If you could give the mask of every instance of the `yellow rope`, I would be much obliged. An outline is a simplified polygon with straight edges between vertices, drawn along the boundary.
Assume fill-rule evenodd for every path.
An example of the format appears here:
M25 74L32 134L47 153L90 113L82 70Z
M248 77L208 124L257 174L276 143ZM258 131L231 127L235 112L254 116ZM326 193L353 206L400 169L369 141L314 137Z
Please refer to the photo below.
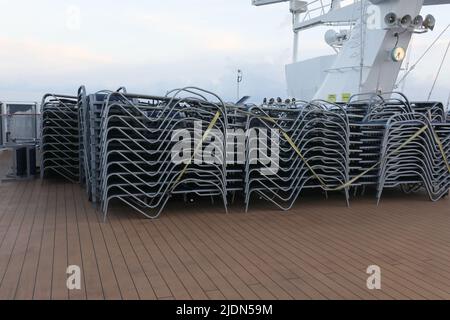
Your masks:
M196 147L189 162L185 165L183 169L180 173L178 177L175 181L172 188L171 187L170 193L172 193L187 171L188 168L193 161L197 152L200 150L204 142L217 122L220 117L221 113L220 111L217 111L215 115L204 134L200 142Z
M351 180L350 181L335 189L327 190L330 191L340 191L347 188L352 186L355 182L362 178L368 173L376 168L380 165L381 165L382 160L380 160L380 161ZM419 130L412 136L395 150L390 154L389 153L388 157L392 155L397 153L407 145L417 138L419 136L428 129L428 126L424 126Z
M313 175L319 182L325 191L340 191L350 187L356 182L362 178L371 171L381 165L381 160L360 174L349 181L340 186L336 188L328 188L326 184L320 176L315 171L309 164L307 159L303 155L298 147L291 138L285 131L280 128L280 130L286 140L301 159L305 164ZM425 125L389 155L388 157L401 151L405 146L409 144L423 133L429 128L433 133L434 138L439 147L439 148L449 172L450 174L450 165L446 156L444 148L439 138L432 127L431 128L427 125ZM246 111L238 110L241 112L255 117L264 120L277 124L276 120L270 117L264 116L259 116Z
M431 128L435 140L438 146L443 157L443 159L447 167L449 174L450 172L450 165L446 154L442 143L435 131L433 127L432 130Z
M371 171L375 169L381 164L382 160L381 160L357 176L337 188L329 188L321 177L315 171L301 152L290 136L281 128L279 128L283 136L292 148L306 165L308 169L319 182L325 191L339 191L351 187L356 182L362 178ZM432 127L425 125L391 153L387 156L389 157L399 152L428 129L432 131L435 140L443 157L445 163L450 174L450 165L443 146L438 136ZM209 125L200 142L195 149L190 162L186 164L173 185L173 187L170 192L172 192L185 174L190 164L208 136L220 117L221 113L222 112L218 111L217 112ZM269 116L259 116L247 111L236 109L238 112L255 117L259 119L268 121L274 124L277 124L276 120Z

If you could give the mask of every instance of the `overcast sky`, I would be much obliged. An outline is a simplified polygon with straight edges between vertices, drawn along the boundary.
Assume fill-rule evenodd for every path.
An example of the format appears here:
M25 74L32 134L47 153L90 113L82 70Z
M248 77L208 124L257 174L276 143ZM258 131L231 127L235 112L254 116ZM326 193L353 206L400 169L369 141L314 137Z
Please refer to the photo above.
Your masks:
M236 69L241 68L245 74L241 93L252 96L256 102L266 96L286 96L284 65L290 62L292 46L291 18L287 3L264 7L253 7L250 0L131 0L125 1L95 0L0 0L0 100L38 100L46 92L73 94L80 84L85 84L89 92L126 86L130 92L161 94L172 88L193 85L216 91L227 100L234 100L236 93ZM414 99L422 99L427 96L450 37L450 30L409 78L405 90ZM450 5L445 6L424 7L424 14L432 13L437 19L437 27L433 33L415 36L412 46L411 63L415 61L433 40L450 22ZM302 33L300 58L307 58L332 52L323 41L324 28ZM450 55L437 85L433 98L446 102L450 93ZM80 17L79 21L73 18L79 11Z

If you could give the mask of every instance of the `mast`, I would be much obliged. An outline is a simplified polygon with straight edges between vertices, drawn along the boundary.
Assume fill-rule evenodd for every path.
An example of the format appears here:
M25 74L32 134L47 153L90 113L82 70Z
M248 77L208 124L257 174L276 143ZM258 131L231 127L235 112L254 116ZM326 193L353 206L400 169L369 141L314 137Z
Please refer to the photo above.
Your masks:
M357 93L362 93L363 76L364 60L364 46L365 48L364 39L365 22L364 15L364 0L361 0L360 7L360 67L359 71L360 75L359 82L359 92Z

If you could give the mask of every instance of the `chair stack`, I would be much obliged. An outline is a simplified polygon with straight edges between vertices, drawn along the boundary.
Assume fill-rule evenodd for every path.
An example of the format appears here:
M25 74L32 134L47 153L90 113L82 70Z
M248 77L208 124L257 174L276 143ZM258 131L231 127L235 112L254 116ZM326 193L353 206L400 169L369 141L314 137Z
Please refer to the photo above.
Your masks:
M232 104L226 104L227 112L227 133L228 135L226 143L227 148L226 153L227 190L232 203L235 201L236 195L240 195L244 194L245 184L244 186L245 174L246 154L245 150L247 137L245 132L246 128L248 115L247 112L247 107L242 105L237 106Z
M351 137L350 148L350 176L352 180L358 179L351 185L355 189L359 187L365 188L371 186L376 186L379 178L380 162L382 143L386 129L386 123L388 119L396 114L410 112L409 102L401 95L394 95L387 99L379 95L365 94L353 96L345 108L350 121L350 133Z
M249 110L253 115L249 117L247 127L251 130L263 130L279 132L279 162L276 168L274 162L264 161L265 154L274 152L278 147L273 148L277 139L273 140L273 132L270 139L261 138L261 131L258 136L251 135L247 147L246 182L246 204L247 210L253 194L272 203L283 210L290 210L303 190L316 188L325 191L330 191L338 188L346 183L349 179L349 163L348 159L350 142L348 118L344 109L340 106L320 101L309 103L294 103L288 108L278 105L254 107ZM349 199L348 188L343 188L347 202ZM272 150L261 156L261 150ZM270 142L271 147L267 148Z
M227 179L226 164L223 160L225 147L226 125L227 120L225 106L221 103L212 103L200 97L188 98L179 98L180 91L175 91L172 96L160 97L111 93L107 96L101 116L100 131L100 198L105 216L111 200L118 200L130 206L148 218L158 217L171 197L179 195L186 196L214 197L219 196L227 208ZM180 153L173 153L177 144L181 146ZM212 156L205 163L204 158L207 154Z
M79 88L78 95L79 114L80 124L80 167L82 167L82 183L85 187L90 199L94 203L100 202L100 194L99 190L100 186L100 127L102 112L105 106L108 96L114 91L104 90L91 94L86 94L86 88L83 86ZM126 93L126 89L122 87L115 92L122 92Z
M448 161L450 157L450 123L432 122L426 114L413 113L397 115L389 119L381 153L382 158L377 197L379 202L385 188L393 188L401 185L406 190L416 190L425 189L431 201L437 201L447 195L450 188L450 167ZM412 141L411 136L417 136Z
M148 218L157 218L171 200L188 202L198 197L207 197L213 202L219 198L226 210L230 201L234 202L237 195L243 195L246 209L258 198L269 202L282 210L289 210L307 190L317 190L326 196L331 192L341 192L349 205L351 191L365 190L367 186L377 190L378 202L386 188L401 187L406 194L425 189L432 201L440 200L450 190L450 122L441 103L431 102L410 102L401 94L393 93L388 95L366 94L353 96L347 104L337 104L324 101L267 100L261 105L224 103L216 94L196 88L187 88L170 91L166 96L152 96L127 93L125 89L87 94L85 88L81 86L77 97L45 95L42 105L42 176L58 175L84 185L91 201L99 205L105 217L112 202L122 202Z
M72 182L79 182L80 177L79 156L79 126L77 97L50 94L46 94L43 98L41 106L41 112L42 116L41 129L42 134L41 139L41 177L57 176L64 178Z
M88 128L85 120L87 116L85 113L87 110L87 98L85 86L81 86L78 91L77 98L78 115L79 123L79 164L80 184L84 186L87 184L90 177L88 170L86 168L89 164L89 160L87 152L89 144L88 140L86 138L88 135Z
M439 102L412 102L411 105L412 110L416 113L422 114L427 116L431 121L432 122L446 122L446 114L445 109L443 104Z

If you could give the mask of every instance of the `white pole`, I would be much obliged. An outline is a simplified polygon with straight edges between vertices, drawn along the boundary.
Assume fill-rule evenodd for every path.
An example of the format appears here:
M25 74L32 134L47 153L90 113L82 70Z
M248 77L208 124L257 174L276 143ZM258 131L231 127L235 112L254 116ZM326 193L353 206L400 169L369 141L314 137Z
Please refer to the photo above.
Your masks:
M299 40L299 32L300 31L294 30L293 49L293 63L296 63L298 60ZM295 28L295 25L300 15L299 13L293 13L293 25Z
M298 31L294 31L294 35L293 52L293 63L296 63L298 60L298 55L299 33Z
M364 33L365 29L365 23L364 18L365 20L364 13L364 1L366 0L361 0L360 3L360 55L360 71L359 78L360 76L359 83L359 93L362 93L363 79L364 58L365 51L364 50L365 42L364 44L365 37Z

